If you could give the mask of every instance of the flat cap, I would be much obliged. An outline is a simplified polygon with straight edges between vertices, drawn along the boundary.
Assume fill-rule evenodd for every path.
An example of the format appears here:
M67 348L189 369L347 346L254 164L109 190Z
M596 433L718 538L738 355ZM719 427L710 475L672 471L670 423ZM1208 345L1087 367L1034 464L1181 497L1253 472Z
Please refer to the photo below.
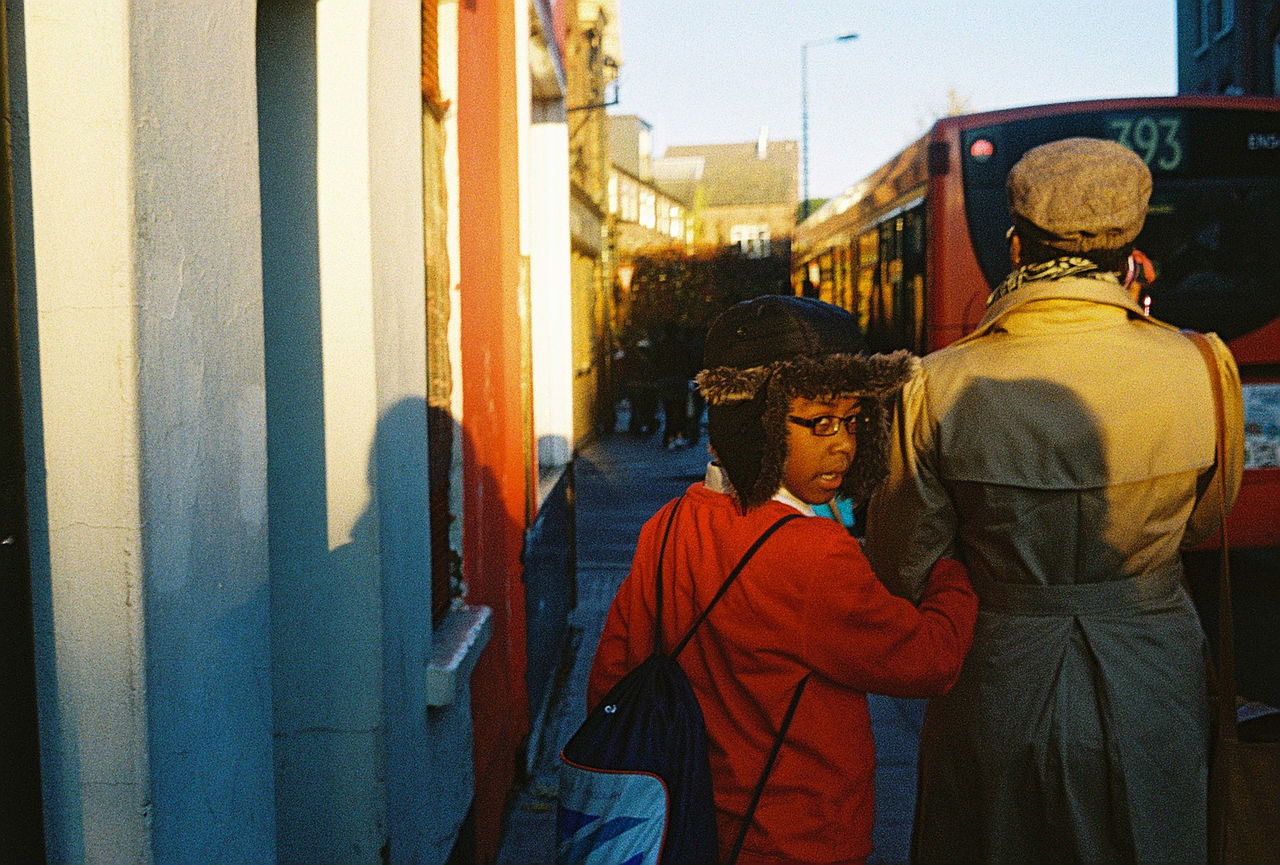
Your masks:
M1010 213L1019 235L1069 253L1118 249L1133 242L1143 227L1152 187L1151 172L1139 156L1116 141L1078 137L1043 144L1026 152L1008 173L1007 190Z

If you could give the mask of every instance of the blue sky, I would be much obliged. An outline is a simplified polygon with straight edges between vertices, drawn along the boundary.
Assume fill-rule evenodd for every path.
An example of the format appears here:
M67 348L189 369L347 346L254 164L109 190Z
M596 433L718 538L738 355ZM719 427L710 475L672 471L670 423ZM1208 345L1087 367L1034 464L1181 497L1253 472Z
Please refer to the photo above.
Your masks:
M618 0L621 35L620 103L610 113L637 114L651 123L657 152L670 145L753 141L765 125L771 138L801 140L801 45L810 41L808 64L810 194L828 198L855 183L921 133L945 110L952 89L976 111L1021 105L1119 96L1170 95L1176 92L1175 0L1079 0L1071 4L1024 0ZM825 43L848 31L860 34L853 42Z

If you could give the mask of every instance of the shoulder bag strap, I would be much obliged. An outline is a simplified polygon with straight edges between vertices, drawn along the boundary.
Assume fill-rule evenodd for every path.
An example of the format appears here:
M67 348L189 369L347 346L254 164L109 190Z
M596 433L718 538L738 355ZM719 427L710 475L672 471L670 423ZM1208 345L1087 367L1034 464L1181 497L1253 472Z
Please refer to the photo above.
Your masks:
M671 508L664 529L656 571L656 601L655 632L653 654L663 653L663 563L667 543L675 516L684 498L683 493Z
M1224 415L1222 386L1217 361L1209 341L1203 334L1192 331L1184 331L1200 352L1207 366L1214 398L1216 431L1215 444L1215 471L1220 502L1220 553L1218 582L1219 606L1217 674L1214 688L1218 728L1228 738L1237 739L1234 656L1234 624L1229 571L1229 552L1226 522Z
M723 582L711 600L698 616L671 653L673 657L678 656L697 629L709 614L711 610L725 593L747 563L770 536L785 523L802 516L798 513L793 513L780 518L762 533L745 553Z

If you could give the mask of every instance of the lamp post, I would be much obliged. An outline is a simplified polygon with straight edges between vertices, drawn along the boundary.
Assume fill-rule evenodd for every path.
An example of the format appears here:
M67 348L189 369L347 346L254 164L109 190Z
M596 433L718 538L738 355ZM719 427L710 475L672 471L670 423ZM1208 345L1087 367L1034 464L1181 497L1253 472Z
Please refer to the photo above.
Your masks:
M851 41L858 38L858 33L847 33L835 37L801 43L802 110L802 167L803 187L802 220L807 218L809 214L809 178L807 80L807 51L810 46L829 44Z

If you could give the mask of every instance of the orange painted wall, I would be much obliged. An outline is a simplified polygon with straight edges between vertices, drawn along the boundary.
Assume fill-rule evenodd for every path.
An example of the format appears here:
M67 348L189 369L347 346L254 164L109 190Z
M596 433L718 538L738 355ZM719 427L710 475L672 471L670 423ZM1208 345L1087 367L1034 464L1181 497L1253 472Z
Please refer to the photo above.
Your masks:
M518 128L513 0L461 0L459 7L459 63L458 114L460 238L459 266L463 413L463 570L468 600L494 609L494 632L472 676L472 708L475 738L477 859L484 863L496 856L504 800L514 781L516 749L529 728L525 679L526 633L520 558L524 530L528 480L525 462L527 429L523 415L519 302Z

